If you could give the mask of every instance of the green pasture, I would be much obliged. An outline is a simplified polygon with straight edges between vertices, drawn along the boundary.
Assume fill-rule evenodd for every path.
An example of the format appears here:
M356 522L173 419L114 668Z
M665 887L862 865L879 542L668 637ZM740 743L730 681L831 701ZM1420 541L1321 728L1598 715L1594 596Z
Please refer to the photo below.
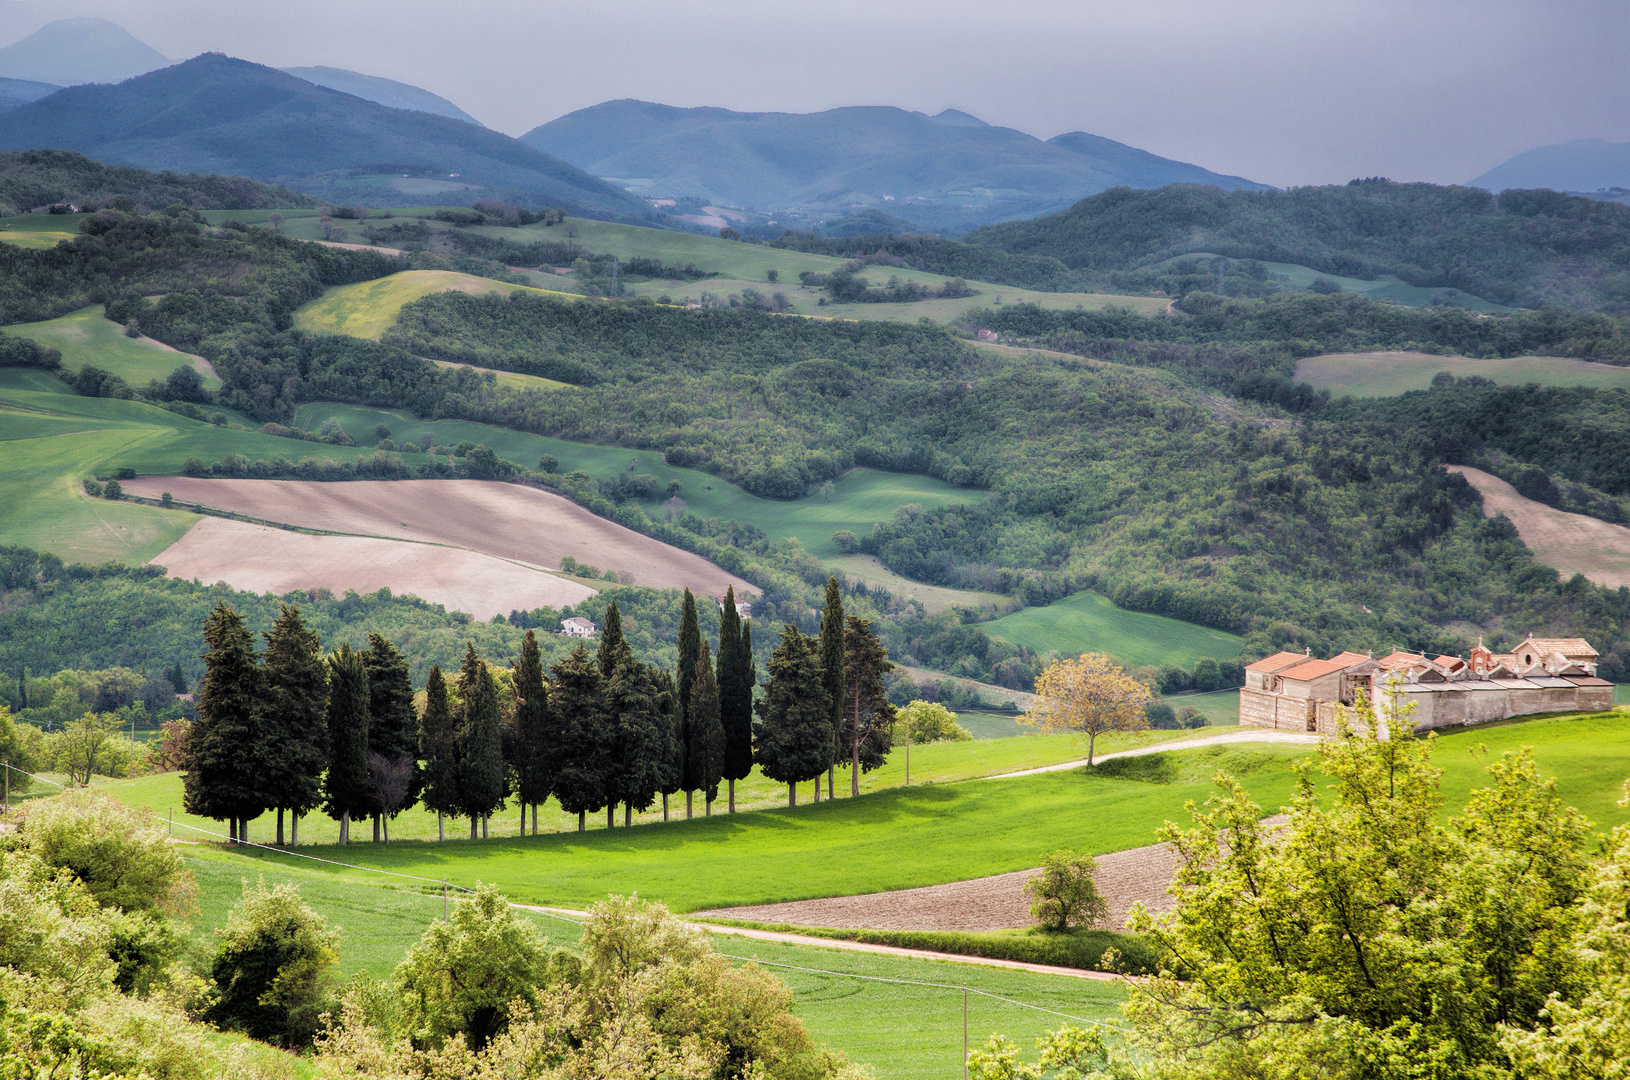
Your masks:
M1382 275L1373 280L1324 273L1300 264L1263 262L1269 273L1285 278L1292 288L1307 289L1318 279L1323 278L1338 284L1343 292L1356 293L1377 301L1389 301L1403 306L1424 307L1438 301L1449 301L1471 310L1492 313L1512 313L1520 309L1497 304L1448 287L1426 287L1411 285L1392 275ZM1196 252L1174 257L1160 264L1164 265L1191 260L1217 260L1220 256L1207 252Z
M7 454L0 495L0 542L52 552L70 561L97 563L112 560L135 563L148 561L175 541L197 518L187 511L87 498L81 487L84 478L130 466L140 474L178 474L191 456L210 462L236 452L256 461L279 455L298 460L307 456L352 461L373 451L292 441L245 430L194 421L138 401L80 397L54 376L36 369L0 368L0 444Z
M794 1009L818 1043L873 1066L882 1080L931 1080L955 1071L961 1061L962 987L1089 1020L1114 1020L1125 992L1121 984L959 963L848 952L818 945L791 945L716 933L714 947L740 962L757 961L786 982L794 992ZM340 879L299 866L271 866L219 849L199 847L189 851L186 863L199 886L198 913L191 921L190 937L206 949L241 894L243 881L297 885L304 900L341 929L338 969L343 979L359 974L388 979L404 953L442 913L443 901L430 885L423 892L402 881ZM1041 1033L1067 1022L1064 1018L974 993L970 995L970 1038L976 1045L997 1030L1028 1044ZM553 947L575 948L581 932L575 920L522 910Z
M464 368L484 375L491 374L498 385L518 390L530 389L547 390L555 390L567 388L570 384L538 376L478 367L446 361L433 360L437 366L447 368Z
M28 214L0 218L0 242L27 249L46 249L77 236L80 221L90 215L84 214Z
M576 294L556 292L443 270L409 270L378 279L329 289L323 296L298 308L293 316L296 327L316 333L334 333L366 338L377 338L394 323L402 306L436 293L454 291L479 295L530 292L541 295L572 296Z
M1435 374L1446 371L1460 378L1476 375L1504 385L1579 386L1600 389L1630 389L1630 366L1617 366L1566 358L1533 356L1487 359L1408 352L1336 353L1306 358L1298 362L1295 379L1329 391L1333 396L1386 397L1429 388Z
M786 501L761 498L700 470L666 466L660 452L594 445L551 438L475 422L451 420L423 421L406 412L330 403L302 404L294 422L310 431L333 419L363 447L376 444L375 426L385 423L398 445L428 431L438 446L466 441L484 443L506 459L535 470L544 454L557 458L561 472L583 471L594 477L609 479L621 471L656 476L663 491L644 508L654 517L662 516L668 483L680 482L680 497L695 514L754 524L776 541L796 537L805 549L824 560L842 555L830 537L840 530L868 533L875 522L888 519L898 506L913 503L929 506L982 500L984 492L958 488L928 477L856 468L834 481L831 497L816 494Z
M163 381L176 367L190 365L199 370L207 389L216 390L222 385L212 367L202 358L179 352L150 338L129 338L121 326L104 318L102 305L94 305L53 320L0 327L6 333L31 339L42 346L58 348L62 354L64 366L75 371L89 364L118 376L133 387L143 387L151 380Z
M1081 592L1046 606L1027 608L984 624L987 634L1042 654L1053 652L1068 656L1089 652L1103 652L1125 664L1133 666L1173 663L1187 667L1202 658L1231 659L1239 655L1245 640L1235 635L1161 616L1118 609L1108 598L1093 592Z

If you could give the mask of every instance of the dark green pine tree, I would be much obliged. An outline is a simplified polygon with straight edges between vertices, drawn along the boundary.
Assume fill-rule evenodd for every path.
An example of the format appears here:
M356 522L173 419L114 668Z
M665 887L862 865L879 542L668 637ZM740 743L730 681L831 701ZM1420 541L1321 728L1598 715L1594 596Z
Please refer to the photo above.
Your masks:
M610 603L603 618L597 655L597 661L603 679L610 680L617 667L633 660L632 651L623 633L620 612L614 598Z
M694 596L687 587L683 595L681 621L678 636L678 665L676 670L677 692L677 731L676 761L681 777L681 789L686 790L688 803L690 789L683 787L691 771L689 759L693 751L690 741L689 708L692 687L694 683L696 662L701 650L702 642Z
M486 663L476 654L472 643L467 643L467 650L458 685L463 715L459 730L460 752L459 785L462 809L471 819L471 840L477 839L477 823L481 824L480 835L485 838L487 817L502 806L505 790L505 778L502 754L502 720L496 683Z
M323 788L325 812L340 823L339 844L349 844L349 829L352 818L369 811L371 779L368 765L369 687L366 668L361 655L344 642L338 652L329 657L329 697L327 715L329 750Z
M845 697L844 668L845 646L845 627L843 606L839 587L835 577L829 577L826 587L825 600L820 629L821 658L825 675L825 686L831 706L830 722L833 740L833 760L827 771L829 797L834 796L835 778L835 762L846 759L839 735L842 718L842 704Z
M678 697L677 686L670 671L659 668L653 673L658 689L658 712L667 735L657 789L662 795L663 821L669 820L669 798L681 789L683 774L680 753L683 742L685 719L678 711L677 703Z
M613 598L604 616L596 660L605 686L609 692L612 680L618 671L634 663L632 652L622 632L620 612ZM622 729L624 719L608 696L607 705L607 722L611 725L610 740L614 748L608 761L608 771L606 775L606 794L607 828L614 827L614 810L626 786L622 777L625 770L624 751L626 742ZM629 680L625 692L632 690L638 680Z
M615 668L606 686L607 707L617 742L610 796L624 805L626 826L630 824L634 811L643 812L652 806L666 776L671 756L672 727L663 706L661 684L649 667L630 658Z
M851 796L859 796L859 775L883 765L891 748L891 731L896 711L888 699L882 676L895 666L889 662L886 648L873 631L872 622L850 615L846 620L845 645L846 700L843 705L840 735L851 765Z
M220 602L207 618L202 632L209 651L205 654L206 672L197 692L197 717L187 744L187 772L184 778L184 809L190 814L228 822L232 842L243 839L246 822L277 802L275 794L267 789L269 747L263 715L263 677L254 652L252 638L239 614Z
M769 661L769 681L765 696L756 706L755 755L764 776L789 785L789 806L796 806L796 783L817 778L832 765L831 711L817 639L803 634L788 623Z
M276 794L277 844L284 844L284 815L287 810L293 818L293 841L297 846L299 818L322 804L321 777L327 762L328 740L326 717L328 695L327 668L320 653L320 636L306 626L298 608L285 604L271 631L267 633L263 665L266 719L270 746L268 788Z
M166 677L176 694L184 694L188 692L188 686L184 670L178 658L166 673Z
M725 733L720 720L720 694L708 646L704 640L698 657L687 722L687 743L690 748L685 785L687 796L687 819L692 815L692 792L703 791L707 813L711 815L711 803L716 798L725 755Z
M560 725L561 739L558 752L559 769L554 780L553 792L564 810L578 815L579 832L586 828L586 812L599 810L609 802L607 790L611 759L615 748L610 744L610 725L607 720L604 683L598 665L583 646L579 645L574 651L551 668L550 700Z
M376 762L371 758L371 769L378 767L382 776L375 777L372 813L375 842L379 842L382 825L388 841L388 819L417 802L422 777L418 762L418 718L414 705L409 663L390 641L378 633L369 633L370 648L363 655L370 685L370 707L369 752L384 760ZM395 783L378 781L397 774L398 769L405 773L407 783L405 788Z
M512 665L512 680L516 697L515 726L512 741L512 764L516 776L518 797L522 807L521 835L526 835L526 813L530 807L532 818L532 833L537 834L537 807L548 798L555 777L557 748L560 740L559 724L550 703L540 651L534 632L529 629L525 635L520 656Z
M751 662L750 645L741 618L736 610L734 591L732 586L728 589L722 612L716 676L720 702L720 718L725 738L725 747L722 776L728 783L728 810L735 813L735 783L748 777L752 767L752 687L749 681Z
M426 706L420 721L420 756L424 762L424 779L422 798L425 805L437 812L439 842L445 839L444 815L458 813L462 803L459 788L459 745L457 721L445 679L438 665L433 665L426 682Z

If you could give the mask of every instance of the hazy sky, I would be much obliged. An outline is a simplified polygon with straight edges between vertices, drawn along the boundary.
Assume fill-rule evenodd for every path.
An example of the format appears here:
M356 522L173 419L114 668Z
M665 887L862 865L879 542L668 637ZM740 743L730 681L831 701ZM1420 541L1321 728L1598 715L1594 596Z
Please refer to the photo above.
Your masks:
M443 95L492 128L516 134L574 109L619 97L750 110L813 111L842 105L889 104L932 112L950 106L1043 137L1080 129L1223 172L1280 185L1339 182L1364 174L1440 182L1463 182L1521 150L1582 137L1630 141L1630 0L1128 0L613 0L461 0L0 0L0 46L56 18L107 17L174 59L213 50L276 66L331 65L413 83Z

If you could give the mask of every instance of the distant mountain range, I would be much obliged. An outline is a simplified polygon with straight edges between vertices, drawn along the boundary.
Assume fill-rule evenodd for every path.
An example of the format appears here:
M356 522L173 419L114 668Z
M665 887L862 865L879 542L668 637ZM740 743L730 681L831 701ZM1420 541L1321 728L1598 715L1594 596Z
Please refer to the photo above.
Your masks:
M0 150L71 149L112 164L190 172L235 174L283 184L334 202L384 206L448 202L467 205L475 198L493 198L560 207L581 215L627 221L650 219L651 207L634 196L505 135L462 120L382 106L270 68L218 54L207 54L118 84L73 86L0 114Z
M172 64L171 60L133 36L117 24L102 19L72 18L52 22L30 35L0 50L0 77L65 86L74 84L118 82Z
M617 100L578 110L521 135L527 144L645 195L761 212L789 225L817 217L844 217L869 209L922 226L960 231L990 222L1047 213L1114 186L1156 187L1179 182L1210 184L1229 189L1263 190L1266 186L1235 176L1222 175L1078 131L1046 141L951 109L934 116L891 107L851 107L810 114L736 112L720 108L681 108L633 100Z
M280 70L313 83L394 108L421 111L479 124L476 119L445 98L413 85L332 67L287 67Z
M1549 188L1553 190L1584 193L1606 192L1612 189L1630 188L1630 143L1611 143L1601 139L1582 139L1560 144L1537 148L1517 155L1470 181L1470 185L1498 192L1510 188Z

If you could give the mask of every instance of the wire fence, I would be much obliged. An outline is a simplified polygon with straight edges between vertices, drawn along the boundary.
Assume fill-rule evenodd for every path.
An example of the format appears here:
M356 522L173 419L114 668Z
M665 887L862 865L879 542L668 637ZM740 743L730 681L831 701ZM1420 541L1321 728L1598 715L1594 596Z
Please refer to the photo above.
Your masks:
M477 891L447 879L435 879L312 855L286 848L233 839L229 834L178 821L148 809L130 807L110 797L63 784L0 761L7 782L4 812L10 814L9 776L13 773L83 797L96 799L149 818L173 831L176 827L237 847L250 848L276 855L283 855L339 868L435 886L443 892L444 908L447 889L472 895ZM722 956L735 961L839 979L914 987L962 995L962 1045L964 1076L967 1070L969 998L974 996L1092 1027L1120 1031L1119 1025L1056 1010L967 985L873 975L768 960L718 950ZM586 922L586 917L536 905L513 903L516 908L578 926ZM828 940L811 938L808 946L828 949L841 947ZM362 878L355 881L368 887L393 888L388 884ZM712 933L721 931L702 922L689 924ZM957 962L961 959L953 954L944 954L943 961ZM919 958L900 956L892 958L904 961ZM868 950L868 955L891 955Z

